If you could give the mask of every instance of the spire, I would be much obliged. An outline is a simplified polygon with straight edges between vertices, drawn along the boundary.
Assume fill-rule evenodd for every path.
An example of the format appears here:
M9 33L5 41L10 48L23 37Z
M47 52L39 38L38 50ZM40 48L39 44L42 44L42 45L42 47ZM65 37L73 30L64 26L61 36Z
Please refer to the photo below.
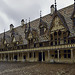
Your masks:
M55 1L55 13L57 11L57 7L56 0Z
M27 26L27 18L26 20L26 28Z
M4 35L3 39L5 40L5 28L4 31Z
M41 19L42 17L41 12L43 11L40 11L40 22L41 24Z
M40 11L40 19L42 17L41 12L43 11Z
M75 10L75 0L74 1L74 12Z
M30 16L29 18L29 30L30 28Z
M26 20L26 25L27 23L27 18Z

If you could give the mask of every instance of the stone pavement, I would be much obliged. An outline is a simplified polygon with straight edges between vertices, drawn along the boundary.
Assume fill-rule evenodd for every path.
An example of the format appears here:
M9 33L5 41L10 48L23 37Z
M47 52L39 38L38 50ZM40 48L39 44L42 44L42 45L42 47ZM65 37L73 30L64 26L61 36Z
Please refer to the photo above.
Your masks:
M0 62L0 75L75 75L75 64L56 64L42 63L32 63L18 62Z

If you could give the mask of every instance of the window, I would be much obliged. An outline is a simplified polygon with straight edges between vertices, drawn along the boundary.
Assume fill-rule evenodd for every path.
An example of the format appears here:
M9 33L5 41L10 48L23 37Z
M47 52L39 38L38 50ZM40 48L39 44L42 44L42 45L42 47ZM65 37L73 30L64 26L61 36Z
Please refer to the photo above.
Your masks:
M64 54L64 58L67 58L67 56L68 55Z
M66 42L66 37L64 37L64 45Z
M57 54L55 54L55 58L57 58Z
M71 50L68 50L68 53L71 53Z
M57 32L54 32L54 36L57 36Z
M69 45L70 41L68 38L68 43Z
M55 45L57 45L57 41L55 41Z
M71 58L71 54L68 54L68 58Z
M51 46L53 46L53 42L51 42Z
M30 59L32 56L32 54L30 52L29 55Z
M41 47L44 45L41 43L38 45Z
M71 39L71 43L75 43L75 40L73 39Z
M36 47L36 44L34 44L34 47Z
M51 35L51 40L53 40L53 37L51 33L50 37Z
M58 35L61 36L61 31L60 32L59 30Z
M64 50L64 54L65 53L68 51Z
M34 54L34 59L36 56L35 55L35 51Z
M57 53L57 50L54 52Z

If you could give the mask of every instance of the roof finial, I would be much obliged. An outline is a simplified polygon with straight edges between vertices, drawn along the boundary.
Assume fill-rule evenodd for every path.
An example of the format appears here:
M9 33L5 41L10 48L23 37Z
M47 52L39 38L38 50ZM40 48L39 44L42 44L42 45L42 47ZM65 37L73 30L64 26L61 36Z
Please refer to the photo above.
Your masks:
M75 9L75 0L74 1L74 11Z
M55 1L55 13L57 11L57 7L56 0Z
M41 13L42 11L40 9L40 19L42 17Z
M41 13L42 11L40 9L40 22L41 24L41 20L42 16Z
M30 16L29 18L29 29L30 27Z
M27 18L26 20L26 25L27 23Z
M27 20L26 18L26 23L25 28L27 28Z

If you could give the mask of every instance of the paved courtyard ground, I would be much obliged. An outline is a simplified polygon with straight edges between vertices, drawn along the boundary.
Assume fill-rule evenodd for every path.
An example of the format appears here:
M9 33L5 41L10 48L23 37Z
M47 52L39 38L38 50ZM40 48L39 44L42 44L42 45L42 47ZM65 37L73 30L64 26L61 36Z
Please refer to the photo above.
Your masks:
M0 62L0 75L75 75L75 64L57 64L43 63L32 63L18 62Z

